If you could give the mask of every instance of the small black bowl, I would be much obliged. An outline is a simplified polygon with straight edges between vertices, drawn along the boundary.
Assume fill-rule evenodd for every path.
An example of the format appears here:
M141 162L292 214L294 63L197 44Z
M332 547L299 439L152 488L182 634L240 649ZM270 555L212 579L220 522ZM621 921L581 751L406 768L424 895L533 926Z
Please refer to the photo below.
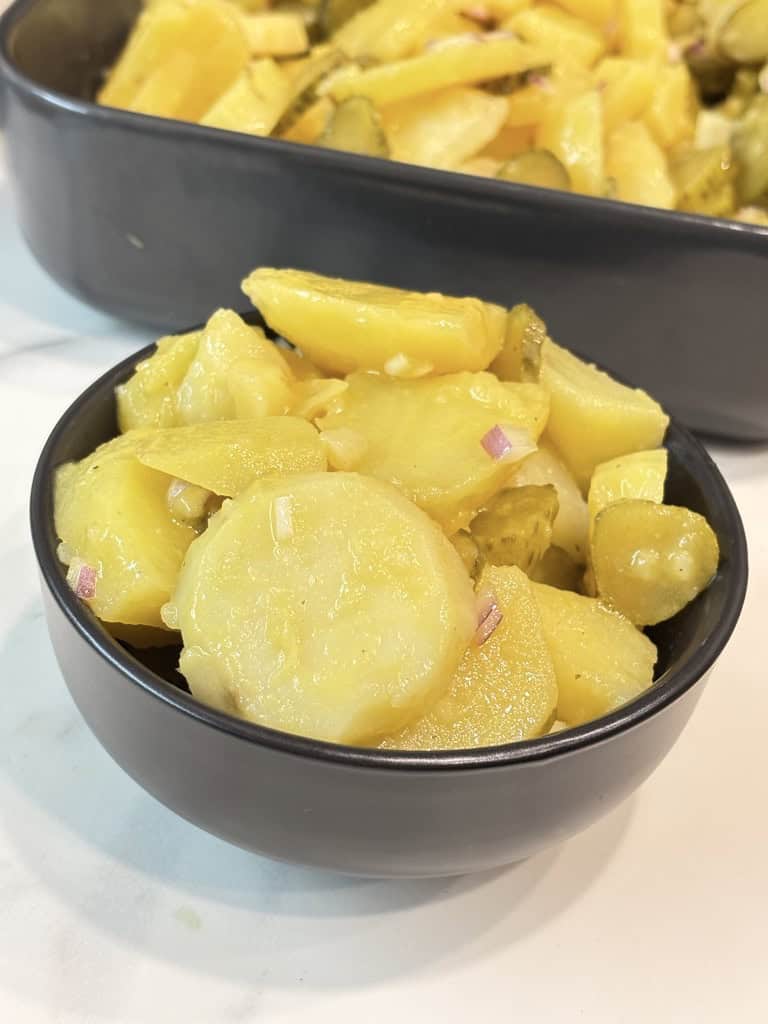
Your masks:
M648 390L689 428L745 441L768 439L768 348L764 336L764 295L768 261L768 228L520 185L110 109L92 102L104 72L118 55L141 8L141 0L17 0L0 19L0 79L10 183L22 231L37 259L56 280L86 301L119 316L174 330L204 318L212 308L242 303L237 283L256 266L292 266L336 276L424 290L476 296L505 305L528 301L571 346Z
M651 631L660 653L658 682L643 695L612 714L572 730L526 742L477 750L409 753L350 748L283 733L233 718L202 704L185 691L171 654L139 654L118 643L70 590L57 557L53 515L53 474L59 463L81 458L116 433L114 390L151 351L151 346L123 361L88 388L61 417L40 456L31 493L31 523L50 635L65 681L88 725L112 757L152 795L193 823L237 845L268 856L356 874L380 876L448 875L486 869L520 860L577 832L612 809L647 778L673 745L692 712L705 681L737 623L748 582L746 542L739 514L726 484L704 449L688 432L673 423L668 432L669 471L666 500L704 513L718 536L722 557L717 576L707 591L672 620Z

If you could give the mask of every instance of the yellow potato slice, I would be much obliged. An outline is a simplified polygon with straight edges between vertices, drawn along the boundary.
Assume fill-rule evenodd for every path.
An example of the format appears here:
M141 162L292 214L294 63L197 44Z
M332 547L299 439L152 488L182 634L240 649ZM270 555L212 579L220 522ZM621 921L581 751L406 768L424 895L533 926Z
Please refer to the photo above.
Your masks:
M359 369L408 372L408 363L414 372L446 372L485 369L501 348L507 321L504 308L473 298L455 298L434 293L424 294L376 285L345 281L300 271L259 268L243 282L243 289L275 331L296 345L321 368L330 373L346 373Z
M317 430L304 419L286 416L256 419L199 423L156 432L139 446L138 457L142 464L222 496L231 497L241 492L254 480L267 475L283 475L323 470L327 467L325 453Z
M680 63L673 65L660 67L656 69L653 93L645 115L645 120L657 142L665 150L693 139L696 122L697 99L693 80L686 64Z
M94 573L94 586L80 593L95 615L107 622L163 627L160 609L172 593L186 549L197 534L192 527L172 519L166 501L170 477L141 464L136 457L136 448L150 433L137 430L106 443L81 462L65 464L56 471L54 495L54 517L56 532L61 541L60 556L70 567L73 587L76 591L78 566Z
M332 43L350 58L370 58L380 62L396 61L417 51L423 43L430 24L445 13L445 0L409 0L408 4L400 0L379 0L347 21L332 37Z
M599 513L595 522L592 544L592 561L597 594L638 626L654 624L674 616L708 586L717 571L719 550L717 538L704 517L688 509L640 500L627 500L609 506Z
M553 661L558 687L557 717L572 727L609 713L646 690L652 683L657 654L654 644L624 617L602 605L598 600L535 582L532 587L540 611L544 633Z
M358 75L340 78L331 88L331 95L338 101L353 96L365 96L377 105L389 104L421 94L453 86L489 80L522 72L546 64L548 56L541 50L527 45L518 39L500 34L499 37L461 38L449 40L427 52L407 60L380 65L361 71Z
M302 17L297 13L276 12L248 15L243 19L249 48L252 55L282 57L295 56L305 53L309 47L306 25Z
M143 12L126 46L98 96L99 103L154 115L197 121L218 97L228 89L246 65L249 57L248 45L240 16L236 10L215 0L198 0L193 4L170 2L154 5Z
M521 11L504 23L527 42L545 53L549 59L540 61L540 66L555 61L561 63L589 67L606 51L606 41L604 35L595 27L553 5L543 4Z
M192 332L184 335L167 336L158 341L153 355L139 363L130 379L116 388L117 417L120 430L124 432L133 429L145 427L170 427L177 423L176 397L177 391L197 351L202 332Z
M373 374L360 373L350 376L348 389L331 405L328 415L317 423L322 431L348 427L365 438L368 445L356 468L364 473L393 483L442 525L449 535L466 526L470 519L510 478L520 460L533 451L547 418L546 394L535 384L499 383L490 373L455 374L421 380L401 381ZM521 445L504 458L495 460L482 446L482 439L497 424L505 425Z
M446 690L477 624L473 587L455 550L428 517L391 486L356 474L332 473L263 479L224 506L188 553L172 603L165 611L166 624L180 626L184 643L180 666L194 694L211 705L274 728L342 743L371 744L419 715Z
M564 100L562 104L550 108L537 129L537 147L553 154L567 170L573 190L590 195L602 195L605 185L602 102L599 91L593 90Z
M454 87L391 104L383 109L383 124L393 158L405 162L445 169L458 169L467 160L492 141L504 124L508 109L507 97L494 95L479 89Z
M659 447L665 434L669 419L661 407L642 390L629 388L547 339L544 344L540 383L550 392L551 406L548 432L584 492L596 466L613 458L636 451Z
M589 486L588 503L590 520L593 525L598 514L608 506L622 500L637 499L659 503L663 502L668 463L668 456L665 448L632 453L599 465L595 469Z
M626 202L633 202L664 209L673 209L676 199L676 191L671 178L666 157L644 123L636 121L623 124L614 130L608 138L606 149L606 174L615 184L615 197Z
M611 56L602 60L595 70L595 80L598 87L602 91L604 124L606 132L610 132L623 123L637 119L643 114L652 98L658 68L653 62L615 56Z
M202 125L260 136L265 136L270 134L287 108L291 98L291 89L289 80L275 61L268 58L256 62L246 67L230 86L205 113L200 121Z
M622 53L632 58L663 60L666 56L669 40L666 27L665 0L618 0L619 40Z
M268 340L260 328L249 326L235 313L229 310L219 310L211 317L202 333L195 356L190 364L177 392L177 423L181 425L214 420L244 419L283 414L293 404L292 374L280 350Z
M472 748L509 743L537 736L547 731L554 716L558 693L552 660L544 637L540 614L527 577L517 568L491 568L482 575L481 590L494 595L504 618L482 646L470 645L446 693L424 716L381 744L384 749L418 750Z

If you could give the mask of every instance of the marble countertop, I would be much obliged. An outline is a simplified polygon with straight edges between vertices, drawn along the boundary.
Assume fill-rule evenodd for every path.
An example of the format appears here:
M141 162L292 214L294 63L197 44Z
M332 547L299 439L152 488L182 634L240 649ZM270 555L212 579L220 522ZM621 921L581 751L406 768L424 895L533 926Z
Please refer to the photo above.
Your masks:
M713 450L742 508L751 547L752 578L742 621L681 740L650 781L620 809L571 842L511 869L453 880L399 882L354 880L260 860L202 833L155 802L116 766L88 732L67 694L48 642L27 526L27 499L35 458L57 417L80 390L111 364L148 340L142 332L89 310L52 284L29 256L14 225L4 180L0 179L0 455L7 500L0 510L0 1019L7 1024L297 1022L480 1021L494 1019L602 1024L665 1022L750 1024L768 1020L768 872L768 699L765 616L768 605L768 447Z

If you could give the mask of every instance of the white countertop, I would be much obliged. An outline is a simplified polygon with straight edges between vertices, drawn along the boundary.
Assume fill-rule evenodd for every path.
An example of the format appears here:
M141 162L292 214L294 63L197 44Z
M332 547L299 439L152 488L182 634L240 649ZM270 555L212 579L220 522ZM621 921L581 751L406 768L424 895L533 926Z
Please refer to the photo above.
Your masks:
M476 1021L739 1024L768 1021L768 640L768 447L714 452L740 504L750 542L752 578L742 621L681 740L648 784L614 814L562 847L507 870L453 880L401 882L352 880L258 859L204 834L155 802L112 762L80 720L62 681L46 635L27 523L28 492L35 459L55 419L86 384L148 338L139 331L87 309L50 282L29 256L13 223L6 187L0 179L0 455L6 500L0 511L0 1017L2 1024L298 1022Z

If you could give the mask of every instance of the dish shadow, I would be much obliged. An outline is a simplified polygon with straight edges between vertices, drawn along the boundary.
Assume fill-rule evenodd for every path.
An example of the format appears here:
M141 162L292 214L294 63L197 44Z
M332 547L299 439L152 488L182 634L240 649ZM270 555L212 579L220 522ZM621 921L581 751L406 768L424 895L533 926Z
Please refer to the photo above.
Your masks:
M269 861L226 844L183 821L144 792L115 765L91 735L68 696L46 635L42 609L37 602L10 630L0 651L0 660L23 686L8 688L6 713L0 721L2 816L7 839L37 883L76 920L77 932L95 933L97 949L107 939L128 952L243 985L253 984L255 962L267 965L258 984L278 988L356 989L423 970L435 963L474 959L518 943L564 911L596 882L620 845L633 815L631 800L570 843L505 869L454 878L389 880L359 879ZM9 958L3 985L20 986L26 974Z

